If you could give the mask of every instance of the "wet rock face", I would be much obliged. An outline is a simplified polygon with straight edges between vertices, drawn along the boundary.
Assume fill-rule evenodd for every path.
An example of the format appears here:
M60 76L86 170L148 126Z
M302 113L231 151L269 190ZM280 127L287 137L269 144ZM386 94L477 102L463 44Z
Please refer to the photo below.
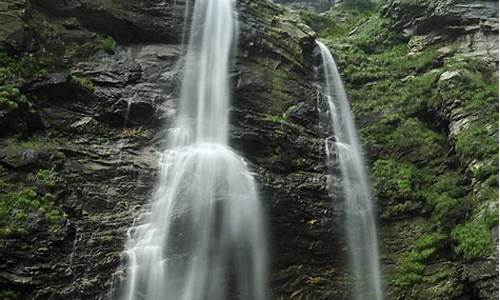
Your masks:
M26 16L26 9L28 5L28 1L20 0L8 0L0 2L0 49L7 50L11 52L27 50L31 50L33 48L32 37L33 33L25 24L23 20Z
M82 54L74 49L56 57L58 68L29 78L19 87L33 104L33 112L40 120L39 127L5 131L0 143L0 176L11 184L29 184L28 178L40 170L52 170L55 174L54 199L65 217L50 225L42 216L30 218L23 235L0 237L0 286L19 298L50 299L105 299L111 292L114 280L123 274L120 264L127 231L135 218L147 212L155 182L158 154L162 150L165 133L175 116L182 73L181 21L186 3L170 1L93 1L87 0L55 1L33 0L29 7L33 19L26 20L27 27L42 23L59 35L57 40L43 40L46 33L35 35L41 52L52 54L54 43L83 45L106 35L115 37L119 45L111 54L99 49ZM231 137L233 147L246 158L257 179L268 214L273 265L271 285L275 299L289 299L293 296L326 300L343 296L346 275L342 267L344 245L335 221L337 214L328 195L323 144L325 129L321 126L316 107L318 99L313 85L311 60L315 34L294 14L267 1L239 1L240 35L238 55L232 73L234 94L231 110ZM0 114L0 122L7 122Z
M19 237L2 238L0 284L20 298L87 299L104 298L111 289L113 274L119 265L127 229L138 214L146 209L153 187L156 172L157 154L162 136L162 126L171 120L174 109L178 74L177 61L179 57L179 47L174 45L139 45L117 49L115 56L99 54L88 62L72 66L70 72L53 74L35 78L23 87L28 96L41 98L37 104L37 109L43 120L43 129L27 140L10 138L1 140L0 162L13 182L40 169L54 170L56 174L56 195L59 206L66 216L54 226L49 226L42 220L39 225L26 224L27 232ZM84 90L72 81L71 72L87 76L93 85L93 91Z
M37 0L33 0L32 4L37 7L44 9L50 14L56 16L75 17L83 23L89 28L105 32L121 40L132 42L142 41L155 42L171 42L179 39L182 32L182 27L184 15L184 9L186 1L175 1L171 0L157 1L120 1L116 0L110 1L75 0L67 1Z

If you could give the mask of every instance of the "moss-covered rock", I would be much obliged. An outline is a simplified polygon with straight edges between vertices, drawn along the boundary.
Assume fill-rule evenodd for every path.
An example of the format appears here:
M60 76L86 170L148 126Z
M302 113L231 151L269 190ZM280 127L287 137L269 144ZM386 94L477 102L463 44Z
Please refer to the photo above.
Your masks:
M377 11L359 13L340 7L318 17L304 16L307 23L321 28L320 36L332 48L352 101L352 105L372 168L373 183L381 218L382 253L389 296L395 299L458 299L465 297L496 298L497 293L484 296L497 285L497 275L489 273L482 279L472 280L463 273L463 266L499 261L495 252L497 220L488 216L498 215L498 126L498 87L496 67L487 56L471 59L472 54L459 43L466 32L450 34L430 25L439 22L445 26L464 26L478 21L474 15L479 7L488 8L488 3L472 8L469 15L454 14L459 4L440 1L388 1ZM427 39L417 43L418 36Z

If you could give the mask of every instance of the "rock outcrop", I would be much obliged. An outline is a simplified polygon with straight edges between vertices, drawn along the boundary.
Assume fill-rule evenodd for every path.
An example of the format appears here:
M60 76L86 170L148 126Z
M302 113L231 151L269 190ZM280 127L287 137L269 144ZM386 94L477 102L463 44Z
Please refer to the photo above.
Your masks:
M0 0L0 113L0 299L107 299L117 278L123 275L121 256L128 228L138 216L147 211L157 175L157 161L165 133L175 116L182 73L184 18L189 18L188 0L121 1L115 0ZM316 29L325 33L345 79L371 167L379 211L382 260L389 299L495 299L498 295L498 256L493 250L491 236L499 229L490 214L498 209L495 197L498 167L493 161L498 130L490 114L498 109L493 79L497 78L498 3L493 1L426 1L390 0L379 13L364 12L364 22L337 7L322 17L331 30ZM315 34L294 11L265 0L242 0L238 2L240 29L238 56L231 71L234 91L231 109L231 145L246 158L258 182L268 215L273 262L271 281L273 299L344 299L349 293L345 238L339 222L343 215L339 195L329 196L328 184L340 184L334 176L326 177L324 144L327 127L317 108L324 105L314 86L313 55Z
M383 1L380 10L370 12L361 20L352 10L339 7L314 18L305 16L309 24L321 32L321 36L333 50L349 92L353 108L372 171L373 184L380 220L381 259L388 299L494 299L498 298L498 148L498 126L496 113L498 106L498 47L494 41L498 39L498 3L491 1ZM488 36L489 45L474 37Z
M417 51L433 44L446 41L456 47L469 56L487 58L498 61L498 14L499 8L498 1L483 0L467 1L458 0L448 1L435 1L431 3L424 1L419 2L411 1L401 1L397 0L387 3L383 12L384 16L389 17L396 21L394 25L397 30L401 30L407 37L411 38L410 46Z
M2 133L0 156L1 176L10 193L17 193L17 185L29 189L36 184L37 173L49 174L53 184L41 191L34 187L33 201L50 194L55 204L57 217L52 220L35 208L28 211L30 217L10 220L20 227L13 232L3 234L0 240L0 284L4 298L55 299L105 299L111 292L115 278L122 275L120 266L127 230L137 216L147 211L156 176L157 153L162 149L163 137L176 112L183 57L182 36L185 3L170 1L52 1L34 0L23 2L26 16L18 19L20 27L34 34L22 36L37 47L8 47L11 54L22 55L22 51L35 51L31 56L51 64L33 75L19 76L18 88L29 104L29 109L39 120L38 126L7 128ZM295 297L322 299L340 298L345 291L345 272L342 266L343 241L336 233L335 212L331 207L326 185L323 143L324 128L320 126L315 89L312 85L312 52L314 45L314 34L295 13L266 1L241 1L239 5L241 28L238 56L233 71L234 95L231 110L231 134L233 146L246 157L256 176L269 217L273 262L272 288L276 299L288 299ZM8 124L21 108L6 107L3 122ZM119 43L113 46L112 37Z

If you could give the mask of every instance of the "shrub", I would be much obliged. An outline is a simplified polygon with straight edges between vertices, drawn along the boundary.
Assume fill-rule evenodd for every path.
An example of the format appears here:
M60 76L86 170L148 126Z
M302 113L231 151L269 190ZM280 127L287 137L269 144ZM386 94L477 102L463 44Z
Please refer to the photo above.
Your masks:
M443 234L436 232L423 234L415 243L415 248L408 252L401 265L399 266L397 274L393 281L394 284L400 287L405 287L420 282L423 277L423 272L425 268L425 262L434 256L442 243L447 237Z
M467 157L481 159L489 158L491 156L495 156L498 152L498 142L495 137L490 135L489 131L486 127L486 125L479 122L475 122L465 129L458 134L456 138L456 147L457 152Z
M114 54L116 49L117 44L115 40L112 37L108 36L101 40L98 46L98 48L103 50L109 54Z
M52 224L56 222L62 218L62 213L56 208L55 201L55 197L51 194L39 195L33 187L10 187L10 191L4 192L5 191L0 192L0 237L20 234L25 231L23 224L27 219L30 214L37 212L41 212L48 222Z
M82 74L76 73L74 74L72 74L71 77L72 81L89 93L93 93L95 91L95 87L93 83L89 78Z
M457 226L452 232L452 237L456 243L454 250L458 254L469 260L486 254L488 249L491 247L493 239L491 235L490 228L485 220L477 220L464 223Z
M420 175L418 169L411 164L405 163L399 163L394 160L377 160L374 165L372 172L377 190L381 192L385 196L391 198L407 198L414 199L418 197L418 188Z
M55 176L53 172L49 170L41 169L39 170L38 170L34 176L35 183L36 182L37 182L48 187L54 187L55 185Z

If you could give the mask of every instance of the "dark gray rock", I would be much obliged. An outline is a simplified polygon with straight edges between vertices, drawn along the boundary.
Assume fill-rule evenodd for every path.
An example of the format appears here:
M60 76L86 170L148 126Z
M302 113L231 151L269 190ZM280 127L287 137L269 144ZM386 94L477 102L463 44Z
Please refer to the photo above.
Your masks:
M1 239L0 261L1 285L18 293L21 298L46 299L107 299L117 276L122 276L121 257L127 230L135 218L147 212L157 170L157 153L162 150L162 140L169 125L175 115L182 72L182 47L174 43L180 40L181 19L184 3L177 1L179 8L174 12L173 1L55 1L33 0L32 15L46 22L56 22L56 32L64 35L64 41L74 43L88 41L85 34L96 31L115 36L120 45L112 56L101 50L81 60L60 60L63 71L30 79L23 87L24 93L38 97L36 107L43 120L44 129L35 140L38 149L30 160L21 160L22 155L32 150L21 140L5 139L4 143L16 145L15 151L1 157L2 164L9 168L8 173L17 178L25 178L38 169L57 165L58 189L57 202L67 216L58 226L21 238ZM314 34L293 12L263 0L245 0L238 3L241 30L238 55L233 72L234 95L231 110L231 138L233 146L246 158L258 181L264 203L268 210L271 231L270 240L274 259L272 287L277 298L289 299L294 295L315 299L330 299L342 296L345 291L345 271L342 267L344 246L334 220L339 212L332 208L328 193L323 142L324 133L315 110L316 92L310 76ZM47 42L41 41L42 48L50 54L54 51ZM56 153L55 158L45 157L43 153ZM29 224L37 224L35 216Z
M6 50L10 52L19 52L31 50L34 48L34 40L33 33L26 25L23 19L26 18L26 12L30 2L26 0L5 0L0 3L0 50Z
M108 1L76 0L67 1L39 0L33 0L34 4L41 7L46 10L51 14L56 16L75 17L88 27L104 32L118 39L130 42L168 42L179 41L183 29L183 25L185 1L175 1L171 0L155 1L120 1L116 0Z
M383 15L392 18L395 22L395 27L408 37L414 40L413 44L418 46L417 50L430 44L451 39L457 41L457 45L460 51L469 56L498 61L498 17L499 7L497 1L483 0L466 1L462 0L445 0L426 2L406 2L398 0L391 0L383 9ZM417 45L423 42L425 45Z

